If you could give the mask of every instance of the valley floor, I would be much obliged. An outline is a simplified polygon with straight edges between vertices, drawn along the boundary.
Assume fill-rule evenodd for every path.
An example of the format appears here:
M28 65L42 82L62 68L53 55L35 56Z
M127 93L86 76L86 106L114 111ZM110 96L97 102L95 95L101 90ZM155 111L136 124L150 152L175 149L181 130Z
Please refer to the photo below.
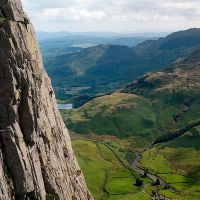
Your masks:
M170 199L183 200L200 200L200 160L198 155L200 155L200 147L181 147L181 143L186 139L191 142L190 140L198 140L199 142L200 135L187 134L172 141L156 145L152 148L144 150L138 153L142 156L138 159L135 150L130 148L129 141L116 138L117 137L105 136L83 135L71 134L74 150L84 174L89 188L96 200L148 200L158 195L166 197Z
M79 108L68 111L63 111L62 115L66 125L70 129L74 150L84 174L88 185L95 199L100 200L137 200L160 199L187 200L200 200L200 117L200 51L194 53L186 59L176 63L161 72L148 73L121 90L104 96L99 97L88 102Z

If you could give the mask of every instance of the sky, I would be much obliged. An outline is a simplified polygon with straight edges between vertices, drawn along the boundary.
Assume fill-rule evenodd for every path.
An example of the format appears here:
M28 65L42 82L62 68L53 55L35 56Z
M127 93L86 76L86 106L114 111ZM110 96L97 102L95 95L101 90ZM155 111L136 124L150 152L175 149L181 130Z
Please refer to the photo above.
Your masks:
M133 32L137 33L142 32L166 32L186 29L196 27L200 27L200 0L22 0L24 9L28 14L37 31L60 32L58 31L79 32L86 32L90 31L95 32Z

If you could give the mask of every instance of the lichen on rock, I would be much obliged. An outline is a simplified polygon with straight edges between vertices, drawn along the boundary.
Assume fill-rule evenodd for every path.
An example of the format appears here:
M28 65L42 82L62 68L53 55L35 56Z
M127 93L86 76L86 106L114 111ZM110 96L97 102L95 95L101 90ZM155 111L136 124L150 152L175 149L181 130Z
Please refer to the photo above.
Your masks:
M69 200L75 198L79 200L88 200L92 198L86 186L85 181L72 150L69 135L58 110L50 79L48 77L44 69L40 53L33 28L27 17L23 11L20 0L1 0L0 3L0 184L0 200L14 200L33 199L44 200L48 199Z

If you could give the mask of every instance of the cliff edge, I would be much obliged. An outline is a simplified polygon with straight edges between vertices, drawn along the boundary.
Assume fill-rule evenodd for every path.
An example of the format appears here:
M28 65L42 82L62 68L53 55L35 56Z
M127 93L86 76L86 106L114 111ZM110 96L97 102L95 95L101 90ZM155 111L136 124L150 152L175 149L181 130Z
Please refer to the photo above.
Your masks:
M58 111L54 93L49 79L44 69L40 53L33 28L28 18L23 11L20 0L1 0L0 3L0 199L3 200L44 200L48 199L57 200L90 200L92 198L87 188L82 174L72 150L69 135L67 130Z

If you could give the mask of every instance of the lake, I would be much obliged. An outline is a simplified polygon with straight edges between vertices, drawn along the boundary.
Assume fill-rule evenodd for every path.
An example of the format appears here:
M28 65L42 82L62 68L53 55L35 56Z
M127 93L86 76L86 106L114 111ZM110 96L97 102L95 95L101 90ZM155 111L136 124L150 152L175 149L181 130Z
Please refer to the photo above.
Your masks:
M69 110L73 108L73 104L58 104L58 109L61 110Z

